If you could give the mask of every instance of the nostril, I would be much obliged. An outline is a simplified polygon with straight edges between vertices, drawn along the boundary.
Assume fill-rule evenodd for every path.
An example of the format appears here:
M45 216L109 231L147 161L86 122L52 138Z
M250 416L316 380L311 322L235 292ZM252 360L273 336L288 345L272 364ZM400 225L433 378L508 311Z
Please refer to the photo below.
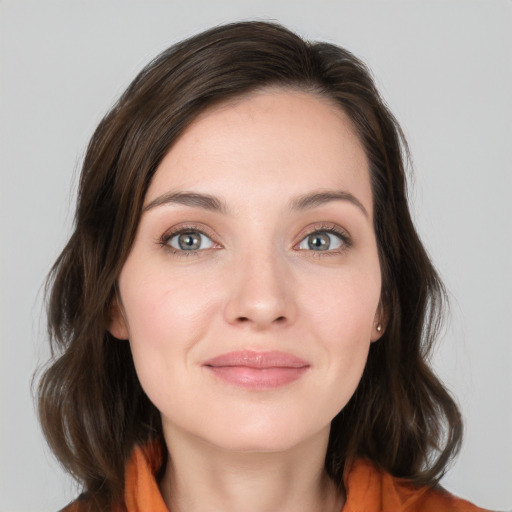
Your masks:
M249 317L241 316L237 318L237 320L238 322L243 323L251 322L251 320ZM286 317L284 316L280 316L276 318L275 318L273 322L274 323L282 323L286 321Z

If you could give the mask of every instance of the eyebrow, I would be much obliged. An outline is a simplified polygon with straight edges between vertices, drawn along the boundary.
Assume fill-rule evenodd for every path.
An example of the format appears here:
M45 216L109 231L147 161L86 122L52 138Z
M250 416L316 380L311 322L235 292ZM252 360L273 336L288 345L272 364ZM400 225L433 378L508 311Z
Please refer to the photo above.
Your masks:
M211 195L189 192L169 192L156 198L143 208L143 212L145 212L159 206L167 204L179 204L192 207L200 208L221 213L226 213L227 209L224 203L217 198Z
M368 212L361 202L356 197L350 193L342 190L338 190L334 191L323 191L310 193L299 197L291 202L291 209L298 210L310 209L327 203L333 201L341 200L342 201L347 201L353 204L362 211L365 216L369 217Z
M143 208L143 212L147 211L162 205L171 204L179 204L191 207L200 208L220 213L226 214L228 209L223 201L216 197L211 195L199 193L182 191L172 191L157 197ZM347 201L355 205L367 217L369 217L367 210L363 205L355 196L348 192L341 190L336 190L332 191L322 191L309 193L298 197L291 202L290 207L293 210L305 210L314 208L325 204L332 201Z

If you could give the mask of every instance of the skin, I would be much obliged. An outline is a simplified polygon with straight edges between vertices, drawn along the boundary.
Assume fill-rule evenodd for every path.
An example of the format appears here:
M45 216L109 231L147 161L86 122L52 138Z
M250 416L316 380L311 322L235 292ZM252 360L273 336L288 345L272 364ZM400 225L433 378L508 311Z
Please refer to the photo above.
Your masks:
M110 331L119 339L129 339L140 384L162 415L164 435L171 457L160 485L164 499L171 510L282 511L341 510L344 497L337 493L323 467L331 419L347 404L361 378L370 344L383 334L376 329L384 320L380 305L381 275L373 224L372 196L367 158L347 116L327 99L299 91L275 89L260 91L209 110L196 119L164 157L150 185L133 247L119 277L119 302L115 305ZM206 360L234 350L283 351L305 360L309 367L297 381L270 389L249 389L224 381L203 365ZM223 210L211 210L211 204L169 201L169 194L186 191L216 197ZM181 250L176 229L185 229L203 244L194 250ZM336 193L340 197L310 203L298 209L298 198L317 193ZM327 250L317 250L318 236L327 244ZM325 233L334 228L342 235Z

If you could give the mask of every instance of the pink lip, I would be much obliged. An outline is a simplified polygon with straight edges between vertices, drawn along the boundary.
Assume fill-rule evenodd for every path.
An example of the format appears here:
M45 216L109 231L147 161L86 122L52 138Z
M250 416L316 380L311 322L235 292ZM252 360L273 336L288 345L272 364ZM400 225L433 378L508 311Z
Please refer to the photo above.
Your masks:
M310 367L309 363L297 357L287 353L276 351L259 352L245 350L223 354L204 362L203 366L223 380L240 387L258 390L270 389L280 387L299 379Z

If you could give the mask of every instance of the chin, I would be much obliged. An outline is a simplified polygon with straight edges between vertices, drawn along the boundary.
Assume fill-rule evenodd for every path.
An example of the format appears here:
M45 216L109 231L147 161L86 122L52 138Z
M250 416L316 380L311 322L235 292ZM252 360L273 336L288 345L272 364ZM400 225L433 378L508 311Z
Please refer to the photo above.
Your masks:
M234 429L232 423L229 428L225 427L218 431L210 430L204 437L209 443L229 451L243 453L276 453L289 451L302 445L323 440L327 443L331 424L310 429L297 429L297 422L287 422L283 425L270 421L270 422L239 425Z

